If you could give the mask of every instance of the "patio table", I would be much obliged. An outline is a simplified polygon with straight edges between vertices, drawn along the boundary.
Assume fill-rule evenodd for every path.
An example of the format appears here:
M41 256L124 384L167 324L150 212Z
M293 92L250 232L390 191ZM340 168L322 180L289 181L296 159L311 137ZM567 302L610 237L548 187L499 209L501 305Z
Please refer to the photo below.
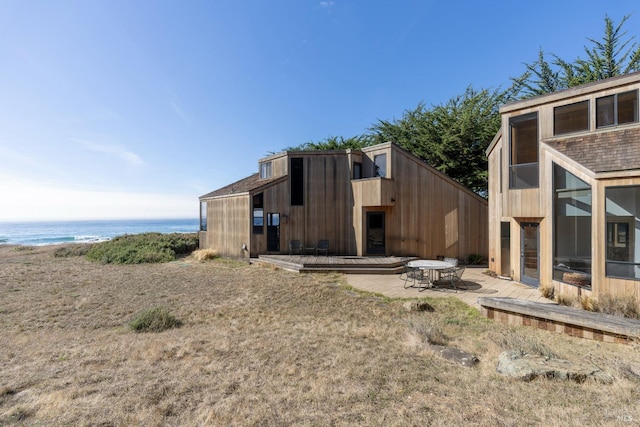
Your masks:
M436 260L413 260L406 264L410 267L417 268L428 271L428 279L430 284L432 285L434 280L437 273L438 277L441 270L449 269L454 267L454 265L448 262Z

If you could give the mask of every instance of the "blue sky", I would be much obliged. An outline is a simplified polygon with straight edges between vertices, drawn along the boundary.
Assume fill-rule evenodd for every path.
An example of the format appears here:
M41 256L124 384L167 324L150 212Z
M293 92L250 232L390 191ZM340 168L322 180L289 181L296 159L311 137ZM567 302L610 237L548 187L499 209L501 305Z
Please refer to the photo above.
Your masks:
M379 119L390 120L423 102L428 106L444 103L472 85L476 88L503 88L524 71L523 63L535 61L539 48L571 60L582 54L588 37L601 39L606 13L618 23L625 14L633 14L625 27L640 43L640 15L636 1L482 1L269 0L153 1L133 0L57 1L0 0L0 220L198 217L198 196L256 172L258 159L291 146L332 136L350 137L364 132Z

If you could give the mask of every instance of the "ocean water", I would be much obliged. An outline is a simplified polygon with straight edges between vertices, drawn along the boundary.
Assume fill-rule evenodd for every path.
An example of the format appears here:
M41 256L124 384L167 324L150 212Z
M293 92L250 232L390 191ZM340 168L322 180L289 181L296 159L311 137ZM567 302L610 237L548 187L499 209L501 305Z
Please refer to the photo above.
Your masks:
M140 220L106 220L84 221L0 222L0 244L32 245L36 246L66 243L83 243L104 241L120 235L129 234L138 234L148 232L171 233L188 233L197 232L199 228L199 219Z

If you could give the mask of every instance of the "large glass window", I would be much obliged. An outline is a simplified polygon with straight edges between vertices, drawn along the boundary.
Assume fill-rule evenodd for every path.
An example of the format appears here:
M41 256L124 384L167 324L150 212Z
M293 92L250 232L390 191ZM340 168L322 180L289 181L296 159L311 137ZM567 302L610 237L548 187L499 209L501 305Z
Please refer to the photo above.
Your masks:
M589 100L557 107L554 108L554 135L556 135L573 132L589 130Z
M200 204L200 231L207 231L207 202L205 201L201 201Z
M374 158L374 176L377 177L386 177L387 173L387 167L386 154L381 154L379 155L375 155Z
M640 186L631 186L629 187L610 187L605 190L606 202L606 275L610 277L616 277L640 280L640 252L637 248L640 237Z
M300 206L304 204L304 165L303 158L291 158L290 163L290 204Z
M554 241L553 278L559 281L585 287L591 287L591 246L592 190L588 184L558 165L553 164L554 212Z
M253 227L253 234L263 234L264 226L264 220L263 197L263 193L260 193L253 196L252 200L253 208L252 223Z
M532 113L511 118L510 123L510 188L515 189L534 188L538 187L538 113Z
M636 90L599 98L596 101L596 125L598 128L608 126L637 122L638 120L638 92Z

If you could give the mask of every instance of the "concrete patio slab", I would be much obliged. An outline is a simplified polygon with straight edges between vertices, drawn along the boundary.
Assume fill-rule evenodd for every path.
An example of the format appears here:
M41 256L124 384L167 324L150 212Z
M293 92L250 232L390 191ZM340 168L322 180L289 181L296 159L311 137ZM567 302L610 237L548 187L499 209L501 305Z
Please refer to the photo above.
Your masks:
M459 289L455 292L451 288L439 289L411 288L405 289L399 274L351 274L345 275L348 284L359 290L378 293L393 298L447 297L452 296L461 300L470 306L480 309L478 297L506 297L535 302L555 304L555 302L545 298L541 295L539 290L515 281L502 279L484 274L486 268L476 268L468 266L463 275L463 279L469 290Z

